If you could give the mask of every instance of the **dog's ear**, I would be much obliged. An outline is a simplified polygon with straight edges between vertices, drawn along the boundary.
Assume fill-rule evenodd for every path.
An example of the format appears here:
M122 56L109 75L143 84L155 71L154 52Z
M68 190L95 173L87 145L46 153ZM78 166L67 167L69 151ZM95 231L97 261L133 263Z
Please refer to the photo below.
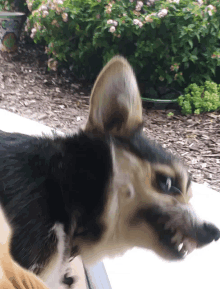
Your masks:
M133 70L127 60L120 56L115 56L101 71L94 85L91 96L89 117L86 126L85 130L88 131L108 132L115 135L122 136L128 136L142 124L142 104L136 79Z

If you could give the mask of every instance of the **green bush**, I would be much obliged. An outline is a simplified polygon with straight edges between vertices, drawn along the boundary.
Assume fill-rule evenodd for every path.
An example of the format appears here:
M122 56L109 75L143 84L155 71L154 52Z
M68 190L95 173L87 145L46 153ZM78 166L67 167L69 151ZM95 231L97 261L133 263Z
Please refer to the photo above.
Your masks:
M214 111L215 110L220 109L220 85L217 84L213 82L208 81L207 80L203 86L198 86L198 85L194 83L189 85L184 91L184 95L181 95L178 99L178 103L181 107L182 109L182 113L186 115L194 113L197 114L204 112Z
M50 68L56 70L59 62L65 61L78 76L84 76L88 78L94 78L103 65L115 54L122 54L127 58L135 69L140 81L149 82L155 87L160 86L182 88L193 82L199 85L206 80L211 80L215 73L216 67L220 65L220 50L219 46L220 30L220 4L219 0L193 2L192 0L162 0L158 1L152 0L145 1L123 0L103 0L27 0L27 5L32 13L27 24L26 30L30 29L32 38L37 42L44 43L50 59L48 64Z
M136 70L140 79L149 81L154 85L173 85L177 84L181 86L194 82L201 85L205 80L210 80L215 72L216 66L220 64L220 50L218 46L220 34L220 2L214 0L211 5L204 4L200 5L192 0L181 0L157 1L151 0L147 2L123 0L119 1L95 0L53 0L48 1L38 0L32 1L28 0L27 3L32 12L28 26L32 31L31 35L37 41L44 41L47 47L47 52L52 58L49 63L52 68L56 69L57 61L65 61L72 65L73 71L79 75L83 74L87 77L94 77L104 64L115 54L121 54L127 57Z
M0 11L10 11L13 5L14 0L5 0L7 1L3 0L0 0Z

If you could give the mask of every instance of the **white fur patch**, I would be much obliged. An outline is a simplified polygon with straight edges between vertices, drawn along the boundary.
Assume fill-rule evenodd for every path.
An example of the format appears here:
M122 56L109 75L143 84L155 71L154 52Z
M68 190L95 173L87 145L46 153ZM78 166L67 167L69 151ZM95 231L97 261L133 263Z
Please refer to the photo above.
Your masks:
M66 239L66 235L64 231L63 225L59 223L56 223L52 229L55 233L58 241L57 247L57 251L56 253L47 267L47 271L40 274L40 278L44 281L47 286L52 289L59 289L62 283L62 279L65 273L66 267L64 261L65 243Z

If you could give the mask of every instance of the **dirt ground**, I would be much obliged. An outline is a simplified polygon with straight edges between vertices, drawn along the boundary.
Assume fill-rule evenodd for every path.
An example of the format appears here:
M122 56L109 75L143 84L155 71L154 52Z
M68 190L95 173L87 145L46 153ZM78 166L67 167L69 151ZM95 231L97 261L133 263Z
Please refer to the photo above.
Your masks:
M70 71L63 69L58 73L52 72L48 72L46 63L47 57L43 48L23 40L20 44L18 52L12 56L1 53L0 58L0 108L2 108L67 133L76 132L79 127L85 124L88 114L90 92L92 87L88 82L77 80ZM178 111L170 110L157 110L146 108L145 104L144 113L144 130L146 135L151 139L155 139L165 147L181 157L189 167L193 175L193 180L199 183L204 183L216 190L220 192L220 112L207 113L199 116L182 116ZM168 117L167 113L171 111L175 112L173 117Z

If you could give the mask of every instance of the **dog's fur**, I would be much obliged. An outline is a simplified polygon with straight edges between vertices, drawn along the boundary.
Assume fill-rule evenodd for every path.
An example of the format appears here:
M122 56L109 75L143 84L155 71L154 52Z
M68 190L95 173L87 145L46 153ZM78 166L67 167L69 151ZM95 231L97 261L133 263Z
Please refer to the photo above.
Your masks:
M198 219L189 203L191 195L191 182L188 172L180 160L165 151L159 146L144 137L142 127L142 104L136 80L132 69L127 61L122 57L117 56L110 61L101 72L96 81L92 92L89 117L85 129L74 135L64 137L40 138L17 134L0 133L0 201L13 230L11 245L11 252L14 259L24 267L31 270L40 276L50 288L55 288L65 271L65 265L72 255L81 254L85 262L92 263L106 256L113 256L124 252L129 248L137 246L153 250L162 257L170 260L183 258L185 253L219 238L220 232L215 226ZM183 251L176 248L181 244Z

